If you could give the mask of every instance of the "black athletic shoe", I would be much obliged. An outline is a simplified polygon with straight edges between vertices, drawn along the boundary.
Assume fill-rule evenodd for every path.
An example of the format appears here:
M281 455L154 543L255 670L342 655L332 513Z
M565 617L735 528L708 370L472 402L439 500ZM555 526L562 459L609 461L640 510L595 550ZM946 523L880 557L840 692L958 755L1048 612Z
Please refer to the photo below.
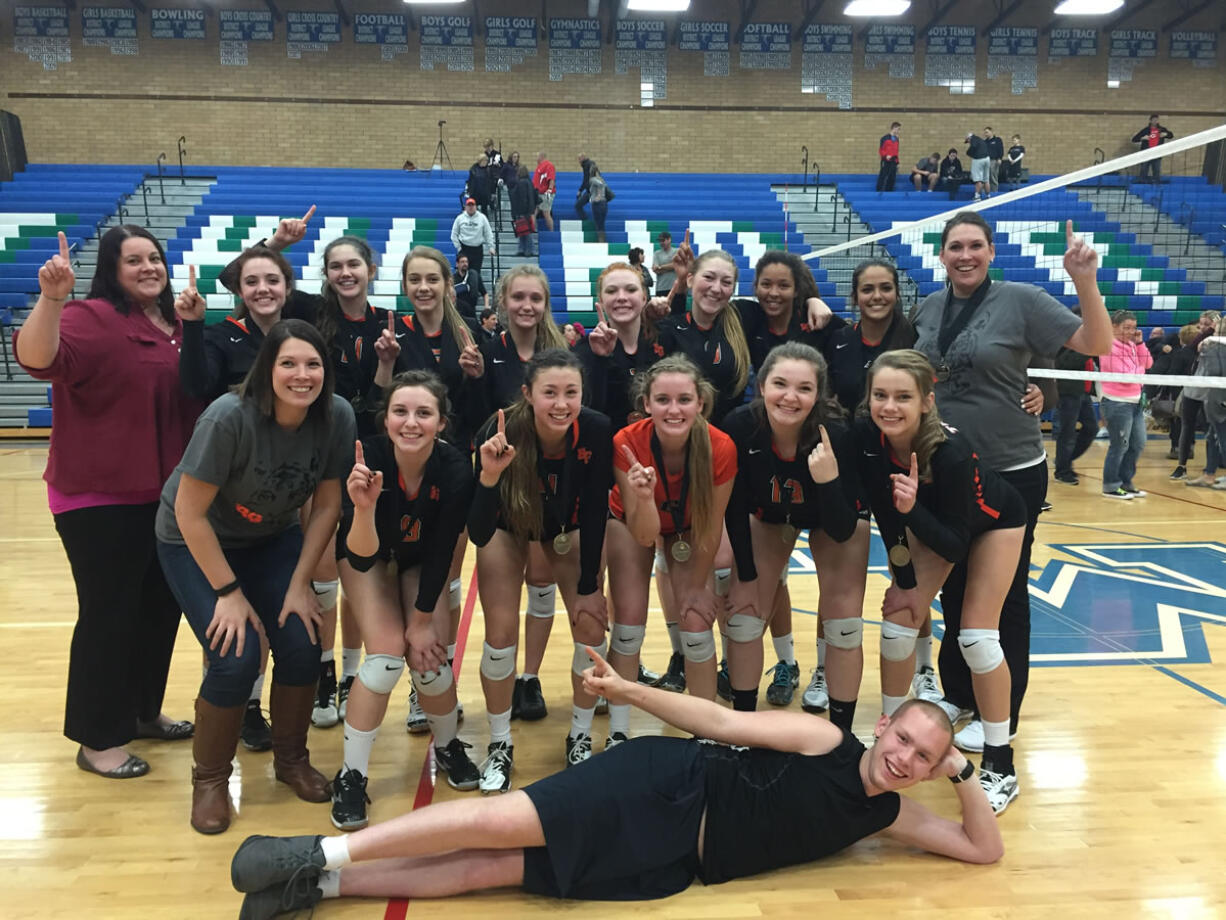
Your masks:
M444 747L435 746L434 751L436 763L439 769L446 774L448 784L453 788L464 791L474 790L478 787L481 777L480 772L466 752L472 746L456 737Z
M547 708L544 700L539 678L533 677L522 680L522 687L519 712L519 718L525 721L535 721L543 719L547 716Z
M519 719L521 715L521 711L524 681L522 677L516 677L513 686L511 713L511 720Z
M686 680L683 656L678 652L673 652L670 658L668 668L655 684L657 688L673 692L683 693L686 688Z
M369 822L366 807L371 801L366 793L367 777L353 769L346 771L342 768L337 773L331 785L332 795L331 821L336 828L346 831L353 831L366 827Z
M726 659L721 659L718 666L717 675L717 693L720 698L726 701L732 701L733 693L730 681L730 676Z
M318 682L316 699L311 716L311 723L317 727L330 727L336 725L340 719L336 705L337 684L334 661L322 663Z
M337 707L339 720L343 721L347 713L347 701L351 691L355 678L352 676L345 678L339 683L337 693Z
M321 846L322 836L316 835L285 837L256 835L247 837L236 851L231 863L231 876L233 887L239 892L260 892L271 886L283 884L305 866L322 870L325 860Z
M769 703L776 706L787 706L792 702L794 691L798 688L800 671L798 663L790 663L780 660L767 673L774 673L772 683L768 686L766 696Z
M243 746L252 751L266 751L272 748L271 728L262 710L258 699L253 699L248 701L243 718L240 735Z
M1053 478L1058 482L1071 485L1079 485L1079 477L1073 472L1062 472L1054 474Z
M281 914L312 908L318 904L322 897L322 892L318 885L321 870L312 866L302 866L286 883L279 883L246 895L241 906L239 920L267 920Z
M649 686L656 686L661 677L659 673L650 670L646 668L640 663L638 671L637 682Z

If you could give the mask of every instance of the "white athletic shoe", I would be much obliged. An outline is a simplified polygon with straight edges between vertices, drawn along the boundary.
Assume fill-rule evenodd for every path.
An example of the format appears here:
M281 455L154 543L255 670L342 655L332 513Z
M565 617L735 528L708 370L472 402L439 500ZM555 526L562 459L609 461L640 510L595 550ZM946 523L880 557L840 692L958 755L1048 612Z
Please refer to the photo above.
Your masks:
M999 816L1018 795L1019 789L1016 773L1004 774L996 773L986 769L980 769L978 779L995 814Z
M955 746L964 751L975 752L982 752L985 744L985 736L982 721L978 719L973 719L954 735L953 741ZM1016 731L1009 736L1010 744L1016 737Z
M408 713L406 719L406 730L411 734L425 734L430 730L427 717L420 705L415 686L410 692Z
M810 682L802 695L802 708L807 712L818 712L825 711L829 705L829 696L823 666L818 666L812 670Z
M939 703L944 698L938 686L934 669L929 666L922 666L912 679L912 690L915 698L935 703Z
M488 753L480 768L481 774L479 788L482 794L504 793L510 790L513 767L513 748L508 742L494 742L488 745Z
M947 699L942 698L934 702L942 708L950 719L951 723L956 726L959 722L972 717L974 714L972 710L961 708ZM981 739L979 748L974 750L982 750L982 741ZM958 738L955 736L955 744ZM982 730L980 736L982 738Z

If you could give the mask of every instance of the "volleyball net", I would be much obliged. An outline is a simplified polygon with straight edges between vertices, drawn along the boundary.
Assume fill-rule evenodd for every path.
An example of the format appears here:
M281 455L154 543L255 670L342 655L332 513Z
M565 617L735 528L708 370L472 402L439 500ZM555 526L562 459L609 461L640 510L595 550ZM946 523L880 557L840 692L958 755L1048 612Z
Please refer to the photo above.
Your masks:
M884 259L898 266L901 298L905 311L945 285L945 272L939 258L941 233L946 220L962 211L978 211L994 229L996 253L989 275L993 278L1035 284L1070 307L1078 303L1074 287L1062 264L1066 246L1065 221L1072 220L1075 233L1093 246L1100 256L1098 283L1109 312L1129 310L1147 338L1156 328L1168 335L1197 322L1206 311L1226 311L1226 125L1108 160L1101 150L1085 168L1047 179L1006 168L998 175L995 192L974 201L975 185L960 177L929 192L927 180L916 190L907 164L901 164L894 192L877 192L872 177L818 190L845 203L847 240L817 247L804 255L835 311L857 317L850 281L854 266L870 258ZM1149 375L1145 383L1181 386L1192 378ZM1073 376L1111 381L1120 375L1082 373ZM1066 372L1038 371L1033 376L1069 376Z

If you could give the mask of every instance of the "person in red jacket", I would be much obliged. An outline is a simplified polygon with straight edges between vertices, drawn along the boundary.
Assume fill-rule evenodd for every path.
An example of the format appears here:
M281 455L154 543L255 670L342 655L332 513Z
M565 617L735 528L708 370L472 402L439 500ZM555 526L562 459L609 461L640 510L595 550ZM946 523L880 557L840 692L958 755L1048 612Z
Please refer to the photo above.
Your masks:
M1133 136L1132 142L1139 144L1141 150L1148 150L1174 138L1173 133L1160 124L1158 114L1152 114L1146 127ZM1140 165L1138 180L1142 182L1148 181L1154 183L1160 182L1161 174L1160 159L1156 158Z
M899 133L901 126L897 121L891 124L889 132L880 139L879 146L880 167L876 185L876 191L893 191L899 162Z

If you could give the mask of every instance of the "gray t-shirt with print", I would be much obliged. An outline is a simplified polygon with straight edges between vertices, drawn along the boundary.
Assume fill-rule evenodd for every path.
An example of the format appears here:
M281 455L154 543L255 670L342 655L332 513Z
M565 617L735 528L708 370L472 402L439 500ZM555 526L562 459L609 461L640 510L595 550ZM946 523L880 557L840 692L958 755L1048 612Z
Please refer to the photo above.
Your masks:
M297 430L285 430L272 419L263 417L253 401L241 399L237 394L225 394L213 402L199 418L184 456L162 490L155 528L158 539L179 546L185 543L175 518L174 505L182 472L219 488L207 516L222 548L236 548L264 541L297 524L299 511L322 480L347 478L354 462L355 418L349 402L333 395L329 422L311 415Z
M915 348L927 355L937 369L944 363L950 372L948 380L935 385L937 407L943 420L962 431L987 468L1001 471L1034 462L1043 456L1039 417L1027 414L1019 404L1029 381L1026 372L1033 356L1052 357L1080 326L1082 321L1060 302L1034 285L1002 281L992 283L987 295L943 357L939 352L938 339L948 297L948 288L928 295L918 307L913 321L918 337ZM949 306L952 322L967 302L956 298Z

